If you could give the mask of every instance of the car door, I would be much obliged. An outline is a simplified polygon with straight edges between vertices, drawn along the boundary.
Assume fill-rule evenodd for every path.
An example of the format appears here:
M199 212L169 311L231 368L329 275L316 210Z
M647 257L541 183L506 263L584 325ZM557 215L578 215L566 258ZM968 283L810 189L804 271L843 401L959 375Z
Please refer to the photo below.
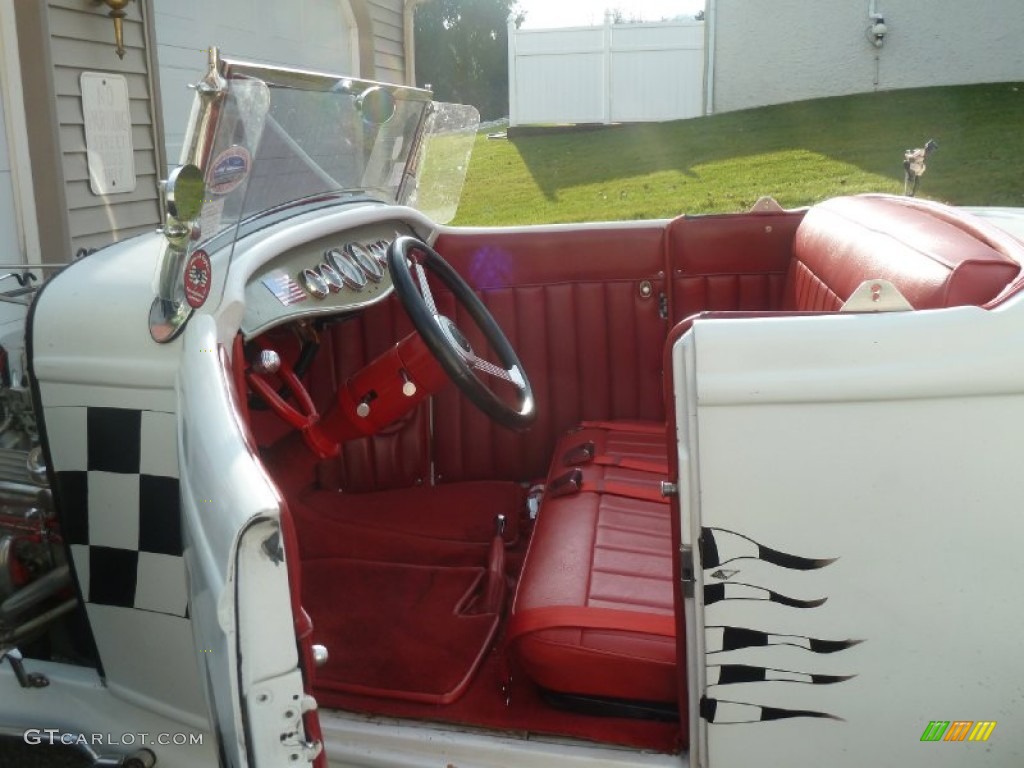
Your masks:
M312 698L306 693L292 618L294 596L289 583L288 567L292 553L285 550L288 532L282 529L282 502L260 466L237 417L226 352L217 342L215 322L210 315L196 315L184 331L179 381L181 494L195 647L214 727L219 737L223 765L241 766L304 765L317 759L322 746L308 735L318 731Z
M894 765L909 766L1009 765L1018 762L1024 740L1012 723L1024 713L1020 696L1019 651L1024 615L1017 609L1024 516L1020 516L1019 425L1024 412L1022 361L1003 352L1016 336L1012 311L960 308L941 312L697 320L672 348L679 479L680 565L687 631L682 651L689 663L692 765L716 768Z

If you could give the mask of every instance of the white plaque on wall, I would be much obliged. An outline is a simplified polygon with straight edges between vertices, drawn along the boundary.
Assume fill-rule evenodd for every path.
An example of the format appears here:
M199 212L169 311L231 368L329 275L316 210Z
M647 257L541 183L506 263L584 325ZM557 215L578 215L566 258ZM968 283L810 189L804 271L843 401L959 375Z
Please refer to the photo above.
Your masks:
M83 72L80 77L88 167L91 191L98 196L134 191L136 184L127 82L125 76L90 72Z

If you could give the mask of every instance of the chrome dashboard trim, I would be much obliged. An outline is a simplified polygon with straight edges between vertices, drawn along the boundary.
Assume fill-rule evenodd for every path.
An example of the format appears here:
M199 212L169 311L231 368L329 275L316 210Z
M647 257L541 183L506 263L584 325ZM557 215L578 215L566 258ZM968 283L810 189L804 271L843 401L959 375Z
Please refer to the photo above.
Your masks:
M347 304L343 308L327 305L314 308L304 308L301 314L301 318L291 315L280 316L268 322L255 326L250 329L240 328L243 338L246 342L267 331L282 325L286 325L299 319L307 319L333 315L347 315L370 306L386 299L394 290L393 285L389 284L383 291L364 301Z

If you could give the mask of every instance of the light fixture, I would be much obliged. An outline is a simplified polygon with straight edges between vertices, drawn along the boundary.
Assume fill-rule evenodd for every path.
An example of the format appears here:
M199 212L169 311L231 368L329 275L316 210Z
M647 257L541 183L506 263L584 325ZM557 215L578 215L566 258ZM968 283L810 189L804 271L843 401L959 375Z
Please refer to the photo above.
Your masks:
M875 20L873 24L868 30L868 40L877 48L881 48L884 43L888 30L883 18L879 16Z
M114 21L114 31L116 48L115 49L119 58L123 59L126 51L123 38L123 20L127 15L124 9L133 0L96 0L97 3L104 3L111 9L108 15Z

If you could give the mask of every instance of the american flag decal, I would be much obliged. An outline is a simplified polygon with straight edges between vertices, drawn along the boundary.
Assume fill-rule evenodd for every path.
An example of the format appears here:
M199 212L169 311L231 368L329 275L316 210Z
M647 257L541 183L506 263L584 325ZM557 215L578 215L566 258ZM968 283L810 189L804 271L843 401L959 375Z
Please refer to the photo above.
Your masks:
M281 303L287 306L307 300L307 295L296 281L289 274L282 272L275 272L263 278L262 282Z

